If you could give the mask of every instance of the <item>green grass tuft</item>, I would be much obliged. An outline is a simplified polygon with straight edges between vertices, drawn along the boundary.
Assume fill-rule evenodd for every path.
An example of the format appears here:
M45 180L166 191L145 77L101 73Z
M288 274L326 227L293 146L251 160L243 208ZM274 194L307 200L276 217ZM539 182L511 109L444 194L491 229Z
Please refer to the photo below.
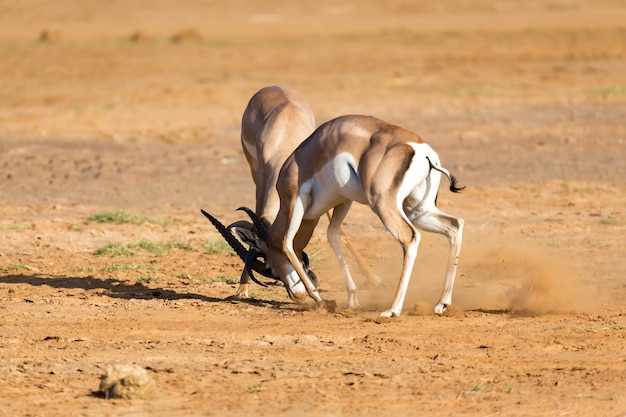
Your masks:
M503 386L503 391L506 393L511 393L516 391L516 389L514 385L509 383L505 383Z
M598 87L587 90L588 94L592 96L598 96L604 99L610 97L621 97L626 96L626 85L617 85L611 86Z
M171 247L171 245L163 243L160 243L145 239L141 239L135 243L131 244L130 245L147 251L155 255L159 256L165 254Z
M261 383L254 383L252 384L248 384L246 387L247 390L252 392L261 391L263 388L263 384Z
M143 274L135 278L135 282L138 283L144 283L157 282L162 280L162 276L158 275L155 276L147 274Z
M13 224L6 226L0 226L0 230L12 230L16 231L27 230L32 228L31 224L27 223L13 223Z
M114 211L112 212L103 212L92 215L87 218L87 222L104 223L131 224L143 224L148 220L145 218L128 212L122 211Z
M485 392L489 391L489 387L481 383L477 383L477 384L473 386L470 390L472 392Z
M124 245L120 243L110 243L98 249L93 253L97 256L101 256L106 255L113 257L132 256L136 253L136 249L128 245Z
M601 225L614 226L619 224L618 220L614 218L608 217L610 218L602 219L599 222Z
M17 271L22 270L29 270L32 268L25 263L19 262L18 263L14 263L9 265L4 268L3 267L3 272L8 273Z
M217 275L208 279L208 282L214 283L217 282L223 282L229 284L234 284L239 282L239 278L238 278L234 276L222 274Z
M234 256L236 255L235 251L233 250L227 242L221 240L213 239L205 242L202 246L206 250L208 254L222 254Z
M184 250L185 251L193 251L195 250L194 245L188 242L174 242L171 246L176 249Z
M162 219L152 219L132 213L124 211L113 211L111 212L104 212L93 214L87 218L87 223L104 223L127 224L141 225L146 223L151 224L158 224L166 227L173 223Z
M98 249L93 253L97 256L107 255L112 257L127 256L134 256L140 249L151 253L157 256L163 255L167 253L172 249L191 251L195 250L192 244L187 242L161 243L146 239L141 239L134 242L126 244L116 243L110 243L101 248Z
M132 264L118 263L114 263L99 269L99 272L111 273L116 272L141 271L139 270L148 271L154 271L158 270L158 267L152 264Z

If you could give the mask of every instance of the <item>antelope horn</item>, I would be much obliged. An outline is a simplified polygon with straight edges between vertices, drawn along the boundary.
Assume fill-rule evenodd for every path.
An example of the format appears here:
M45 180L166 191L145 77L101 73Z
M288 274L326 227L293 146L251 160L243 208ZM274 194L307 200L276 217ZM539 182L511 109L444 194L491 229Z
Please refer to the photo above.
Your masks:
M252 230L253 224L248 221L244 220L240 220L235 222L225 227L229 230L232 230L233 227L242 228L248 230Z
M267 277L277 279L266 270L265 264L256 259L262 254L258 251L254 250L254 256L249 254L251 251L246 250L244 246L239 241L232 233L229 229L224 226L220 221L205 211L201 209L202 214L209 219L209 220L216 228L229 245L234 249L237 254L242 260L250 271L253 270ZM256 282L260 284L253 275L249 273L250 277Z
M240 210L246 212L253 222L254 225L257 229L260 238L266 241L267 239L267 229L265 225L261 219L250 209L246 207L241 207L236 210ZM309 275L315 282L315 286L317 286L317 278L313 272L309 268L309 258L306 252L302 251L302 258L305 270ZM240 222L247 223L242 221ZM275 279L277 278L271 277Z
M240 210L246 212L253 222L254 225L257 229L258 235L263 241L267 241L268 231L266 226L256 213L250 209L246 207L241 207L236 210Z
M264 287L267 287L267 285L256 278L254 274L251 266L257 259L262 253L254 249L250 249L247 254L245 260L244 270L248 273L249 277L256 283ZM275 279L272 275L263 275Z
M310 263L309 258L307 253L303 251L302 254L303 263L305 267L305 271L306 269L308 271Z
M248 252L245 248L239 241L221 222L211 215L202 209L201 208L201 213L210 221L226 241L233 249L244 262Z
M262 240L266 241L267 239L268 231L266 226L262 220L250 209L246 207L241 207L236 210L240 210L246 212L253 222L253 223L257 230L259 236ZM303 263L307 272L309 272L309 258L306 252L303 251L302 254ZM239 223L245 223L247 222L240 221ZM229 228L234 225L233 223Z

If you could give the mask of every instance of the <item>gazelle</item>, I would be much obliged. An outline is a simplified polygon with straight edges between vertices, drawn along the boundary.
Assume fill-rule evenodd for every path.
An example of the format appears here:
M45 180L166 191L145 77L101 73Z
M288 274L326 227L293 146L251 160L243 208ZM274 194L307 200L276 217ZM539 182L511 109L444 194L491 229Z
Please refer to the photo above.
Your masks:
M261 89L252 96L242 116L241 129L241 145L250 169L253 180L256 186L256 202L255 213L262 224L261 228L266 229L274 220L279 210L280 203L276 187L279 172L284 162L297 146L315 130L315 118L306 98L297 91L277 86L270 86ZM238 289L235 295L247 298L249 294L249 279L255 277L248 267L242 273ZM224 230L234 230L245 241L248 235L245 230L249 229L258 234L258 229L248 222L240 221L232 224ZM231 237L224 236L243 259L254 258L259 252L248 252ZM375 281L365 266L360 256L349 242L345 239L360 268L370 281ZM305 252L299 251L307 273L315 281L315 274L308 269L308 260ZM251 268L267 276L271 276L267 270L258 262Z
M416 134L402 128L368 116L349 115L339 117L322 125L293 152L282 167L277 183L277 188L280 199L280 209L268 232L266 239L256 236L256 244L272 267L272 274L280 278L288 287L296 299L303 299L307 294L317 301L322 301L317 288L312 284L296 254L308 241L321 216L332 208L333 212L328 231L328 240L336 253L349 289L356 288L341 253L338 231L353 201L369 205L387 229L401 245L403 250L402 272L392 306L380 315L386 317L400 316L420 240L419 229L444 235L449 240L450 250L443 292L434 312L442 314L451 303L451 298L461 246L464 221L441 211L435 206L442 174L449 178L451 192L458 192L462 190L450 172L441 166L437 153Z
M305 97L297 91L277 86L270 86L261 89L252 96L242 116L241 129L241 146L249 166L256 189L256 214L266 226L272 223L279 209L279 199L275 188L280 168L291 153L315 128L315 117ZM251 271L244 269L241 276L238 290L234 295L247 298L249 294L249 279L254 277ZM235 222L228 229L233 229L241 236L240 228L248 229L252 226L246 222Z

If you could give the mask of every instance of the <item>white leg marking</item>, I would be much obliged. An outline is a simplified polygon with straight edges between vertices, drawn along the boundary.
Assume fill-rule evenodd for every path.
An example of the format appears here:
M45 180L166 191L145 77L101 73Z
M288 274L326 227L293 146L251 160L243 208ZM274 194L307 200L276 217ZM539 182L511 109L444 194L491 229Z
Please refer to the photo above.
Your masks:
M323 301L317 289L310 280L294 251L293 244L296 235L301 225L304 214L304 207L302 199L298 197L294 205L288 229L286 235L283 249L296 273L288 275L292 292L295 294L305 292L316 301Z
M331 220L327 232L328 240L337 258L343 273L347 288L348 296L348 308L355 308L360 306L357 298L357 288L352 278L342 252L339 229L349 210L352 202L348 201L334 208Z
M400 315L409 284L421 237L417 230L416 232L414 241L409 244L403 258L403 267L401 277L395 297L390 308L379 315L382 317L397 317Z
M458 264L462 241L462 235L464 223L463 219L457 218L449 215L434 207L424 215L416 219L416 226L423 230L444 235L448 238L450 245L450 249L446 273L443 290L439 303L436 305L434 310L437 314L441 314L451 305L453 288Z

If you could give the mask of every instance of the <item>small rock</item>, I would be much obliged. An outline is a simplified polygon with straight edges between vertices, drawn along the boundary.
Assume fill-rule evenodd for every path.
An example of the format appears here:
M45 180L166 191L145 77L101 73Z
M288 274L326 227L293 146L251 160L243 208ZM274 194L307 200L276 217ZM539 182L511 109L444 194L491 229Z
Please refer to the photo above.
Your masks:
M151 37L147 34L145 32L139 31L135 31L130 35L129 40L134 43L138 43L150 41Z
M57 42L61 40L62 39L62 35L61 31L57 30L43 30L40 34L38 40L43 43Z
M154 383L144 368L133 364L115 364L117 365L108 366L101 378L100 386L99 390L106 399L118 398L121 399L150 399L154 397L156 393L156 388Z
M203 39L202 35L195 29L189 29L185 30L182 30L172 35L171 40L174 43L194 42L198 42Z

